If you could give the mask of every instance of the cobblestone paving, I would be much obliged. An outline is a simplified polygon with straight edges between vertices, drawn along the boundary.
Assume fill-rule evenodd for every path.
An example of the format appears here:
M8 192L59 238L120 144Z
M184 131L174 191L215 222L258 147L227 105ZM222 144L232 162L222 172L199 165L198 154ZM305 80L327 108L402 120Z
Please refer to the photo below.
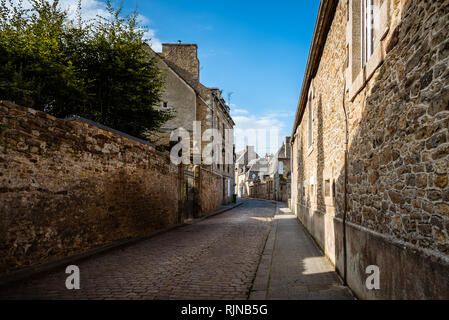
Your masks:
M78 263L81 275L81 290L67 290L65 286L67 275L64 268L42 276L36 279L14 285L0 290L0 299L156 299L160 300L177 299L222 299L226 300L239 299L247 299L252 285L263 248L271 227L271 220L275 213L275 205L270 202L252 201L245 201L243 205L231 211L189 226L183 227L141 242L96 256Z

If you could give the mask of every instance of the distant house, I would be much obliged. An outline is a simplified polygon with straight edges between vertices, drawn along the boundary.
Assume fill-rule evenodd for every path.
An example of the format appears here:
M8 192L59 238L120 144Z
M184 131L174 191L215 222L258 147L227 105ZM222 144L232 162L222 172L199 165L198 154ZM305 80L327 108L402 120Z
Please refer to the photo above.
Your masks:
M246 146L245 150L241 151L236 155L235 170L235 184L236 188L235 193L240 197L247 197L249 194L248 183L247 185L248 180L248 176L247 174L250 168L252 161L258 159L259 157L255 151L254 146Z
M236 176L237 194L241 197L247 197L288 202L290 197L290 181L291 177L290 164L290 149L290 137L286 137L282 147L277 151L275 155L266 155L262 158L257 156L254 151L254 147L247 147L245 151L241 152L236 163ZM248 154L256 155L252 160L248 161Z
M234 191L234 150L231 150L230 163L225 163L225 154L224 149L227 129L233 130L235 124L230 114L230 108L222 97L222 92L217 88L209 88L200 83L200 64L197 54L198 48L196 44L185 44L181 43L171 44L162 44L162 53L150 52L160 58L158 65L165 79L165 84L162 95L161 104L156 109L174 112L174 118L168 121L158 130L149 134L150 140L159 147L170 148L170 136L173 131L179 128L183 128L189 132L193 141L194 128L193 124L195 120L201 122L201 137L207 129L216 129L221 135L221 146L215 136L213 153L216 160L220 157L222 161L217 161L211 165L201 165L217 174L221 175L223 179L223 194L224 202L228 203L233 199ZM200 156L209 142L202 140ZM230 134L230 144L233 145L233 134ZM192 143L191 148L196 147Z

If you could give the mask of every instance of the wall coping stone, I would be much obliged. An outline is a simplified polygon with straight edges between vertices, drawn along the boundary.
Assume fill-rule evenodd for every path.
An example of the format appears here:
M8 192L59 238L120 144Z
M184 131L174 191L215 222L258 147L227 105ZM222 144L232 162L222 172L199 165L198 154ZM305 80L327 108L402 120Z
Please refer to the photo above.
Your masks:
M80 116L74 115L72 116L65 119L65 120L69 122L78 121L89 124L89 125L97 127L103 130L108 131L127 138L138 142L149 146L153 148L157 147L153 144L147 141L130 135L125 133L118 130L116 130L101 124L85 118L84 118Z

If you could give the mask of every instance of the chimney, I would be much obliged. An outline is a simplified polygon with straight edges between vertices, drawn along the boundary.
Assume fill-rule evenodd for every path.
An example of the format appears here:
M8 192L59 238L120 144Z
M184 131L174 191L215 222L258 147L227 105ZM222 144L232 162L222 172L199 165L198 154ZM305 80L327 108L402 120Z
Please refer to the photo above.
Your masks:
M174 44L162 44L162 53L165 59L170 62L174 64L181 69L186 72L191 76L194 81L199 81L199 61L197 55L197 50L198 48L196 44L184 44L180 42Z

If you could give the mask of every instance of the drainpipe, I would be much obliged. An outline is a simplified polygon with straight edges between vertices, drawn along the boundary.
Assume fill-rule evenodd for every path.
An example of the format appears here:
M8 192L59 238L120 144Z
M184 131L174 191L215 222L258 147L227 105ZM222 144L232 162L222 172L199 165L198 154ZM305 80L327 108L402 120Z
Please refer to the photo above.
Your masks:
M294 203L294 199L293 194L294 196L293 181L293 147L295 136L293 136L290 142L290 185L291 191L290 198L291 196L290 203L291 209L296 215L296 209L293 204ZM296 188L297 190L297 186L295 186Z
M212 95L212 129L215 129L215 105L213 93ZM212 173L214 173L215 163L214 164L215 153L215 149L214 147L215 143L215 139L214 137L213 144L213 150L214 154L212 158L212 164L211 168Z
M343 108L345 119L345 143L344 178L344 202L343 225L343 247L344 269L344 275L343 279L346 286L347 284L347 244L346 225L348 206L348 196L347 192L348 180L348 174L349 156L348 147L349 143L348 120L346 108L345 103L346 81L344 79L344 86L342 106Z
M212 98L211 106L209 106L207 102L198 94L198 96L203 103L205 104L208 109L212 111L212 130L214 127L214 120L215 112L214 103L214 99ZM212 163L211 168L212 173L214 173L214 163Z

